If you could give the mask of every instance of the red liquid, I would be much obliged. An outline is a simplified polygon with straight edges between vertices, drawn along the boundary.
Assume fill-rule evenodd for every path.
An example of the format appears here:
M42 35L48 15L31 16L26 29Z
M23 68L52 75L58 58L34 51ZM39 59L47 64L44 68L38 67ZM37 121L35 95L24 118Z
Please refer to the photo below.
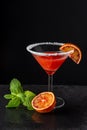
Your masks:
M59 68L63 63L67 57L63 55L51 56L45 56L33 55L34 57L41 66L46 72L47 74L52 75L56 72L56 70L60 69ZM54 53L56 52L51 52ZM48 51L47 53L49 53Z

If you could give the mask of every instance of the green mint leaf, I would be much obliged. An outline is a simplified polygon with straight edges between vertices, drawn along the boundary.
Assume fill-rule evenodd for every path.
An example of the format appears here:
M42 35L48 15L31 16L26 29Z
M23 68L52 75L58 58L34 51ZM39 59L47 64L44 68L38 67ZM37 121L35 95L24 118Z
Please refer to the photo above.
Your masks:
M35 96L32 96L28 98L27 101L27 109L29 110L33 110L33 108L31 104L31 102L34 97Z
M27 97L28 95L28 97L35 96L37 95L31 91L27 90L28 91L24 91L25 96Z
M31 104L32 99L36 96L35 95L33 92L29 91L25 91L24 94L25 92L25 102L22 104L27 107L28 110L33 110L33 108Z
M31 104L31 102L33 98L34 97L26 97L25 100L26 101L22 104L27 107L28 110L33 110L33 108Z
M14 96L15 95L9 94L5 94L4 97L6 99L12 99Z
M17 94L23 92L23 89L19 80L15 78L11 80L10 85L10 89L11 93L13 93Z
M15 97L11 100L10 100L6 106L7 108L18 107L20 104L20 99L16 97Z
M18 93L17 96L17 98L18 96L23 103L25 100L25 94L23 93Z

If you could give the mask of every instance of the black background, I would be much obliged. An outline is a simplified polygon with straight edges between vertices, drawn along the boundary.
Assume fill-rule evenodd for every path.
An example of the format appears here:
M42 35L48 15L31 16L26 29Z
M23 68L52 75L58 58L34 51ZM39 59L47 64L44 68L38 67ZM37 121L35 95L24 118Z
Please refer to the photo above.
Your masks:
M85 0L31 0L14 0L16 1L8 0L3 0L1 6L2 4L1 13L1 20L2 22L1 27L1 31L0 54L0 84L5 84L9 83L12 78L18 78L22 83L27 84L47 84L47 75L33 58L26 50L26 46L31 43L48 41L53 42L70 42L74 43L80 47L83 55L81 63L78 65L74 63L71 59L67 59L66 61L60 69L55 73L54 78L54 84L83 84L83 85L87 84L87 52L86 53L87 43L87 1Z

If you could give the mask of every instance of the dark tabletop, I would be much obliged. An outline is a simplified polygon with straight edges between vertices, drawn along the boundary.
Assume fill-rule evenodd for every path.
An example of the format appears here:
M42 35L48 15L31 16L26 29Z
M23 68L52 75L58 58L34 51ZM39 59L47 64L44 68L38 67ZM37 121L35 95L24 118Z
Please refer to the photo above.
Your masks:
M45 114L40 114L35 111L30 111L25 108L7 109L5 107L7 100L3 98L3 95L7 93L9 93L9 85L0 85L0 130L87 130L87 86L73 85L62 85L54 86L54 93L59 96L63 98L65 100L65 104L64 107L55 110L49 113ZM37 94L40 92L45 91L47 90L47 86L41 85L23 85L24 89L27 90L27 89L31 90Z

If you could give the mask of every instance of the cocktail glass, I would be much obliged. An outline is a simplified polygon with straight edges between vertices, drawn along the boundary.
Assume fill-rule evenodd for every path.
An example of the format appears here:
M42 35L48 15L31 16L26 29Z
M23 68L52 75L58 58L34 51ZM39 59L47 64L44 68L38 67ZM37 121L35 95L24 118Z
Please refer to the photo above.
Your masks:
M71 50L67 52L63 52L58 49L63 45L63 43L59 43L55 42L51 43L52 42L44 42L42 43L37 43L28 45L26 49L27 49L27 51L31 53L36 60L45 71L48 75L48 91L52 91L53 93L53 76L55 73L60 67L68 57L73 51L74 50ZM63 98L59 97L56 97L56 99L57 103L55 108L60 108L60 107L64 106L65 102Z

